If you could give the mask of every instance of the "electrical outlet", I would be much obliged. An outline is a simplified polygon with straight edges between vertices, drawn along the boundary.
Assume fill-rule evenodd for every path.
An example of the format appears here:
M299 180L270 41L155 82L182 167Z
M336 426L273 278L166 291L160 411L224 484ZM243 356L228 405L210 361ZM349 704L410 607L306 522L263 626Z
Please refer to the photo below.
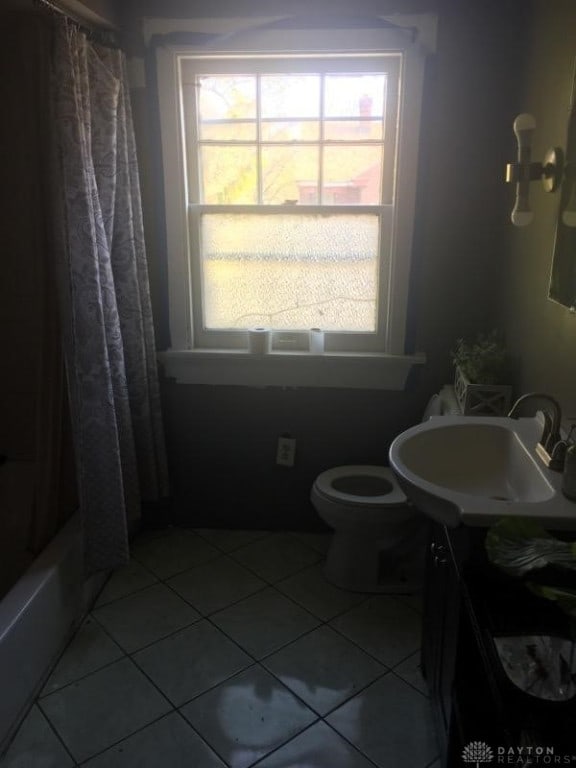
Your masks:
M288 436L279 436L277 446L276 464L291 467L294 465L296 443L295 439Z

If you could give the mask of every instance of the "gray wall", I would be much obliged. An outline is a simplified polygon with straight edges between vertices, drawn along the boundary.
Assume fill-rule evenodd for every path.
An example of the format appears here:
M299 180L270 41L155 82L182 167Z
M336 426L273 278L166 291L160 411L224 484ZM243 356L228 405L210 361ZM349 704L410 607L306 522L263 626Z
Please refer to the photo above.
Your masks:
M503 183L503 168L511 150L509 133L512 119L519 110L515 98L521 62L522 18L518 19L516 2L417 0L395 4L400 10L437 8L440 16L438 52L429 69L422 132L422 157L415 244L410 331L417 347L427 353L429 363L412 377L406 392L296 389L247 389L233 386L197 387L164 382L166 428L177 514L192 524L228 524L279 527L311 527L318 524L307 499L311 482L319 471L337 464L357 462L386 463L389 444L398 432L417 421L429 396L453 378L449 352L458 336L499 323L498 299L505 257L509 191ZM155 312L161 343L166 319L166 298L163 285L163 247L157 236L158 181L154 174L160 160L144 90L134 94ZM202 15L202 11L178 0L147 1L134 4L126 19L134 51L140 48L138 32L142 16ZM285 3L214 0L204 11L214 16L283 12ZM275 467L276 437L288 430L297 440L297 458L294 470ZM395 5L361 0L353 5L356 14L369 14ZM349 12L349 3L315 3L315 11ZM289 11L304 11L310 4L296 1Z
M576 316L563 307L547 299L548 287L554 243L559 194L546 194L539 184L532 184L531 199L534 215L534 222L526 228L512 228L508 231L507 266L503 307L504 325L518 361L518 388L519 392L542 391L555 395L562 405L565 419L576 420ZM545 0L536 0L534 4L535 13L532 34L526 37L526 64L522 78L518 83L521 111L535 115L534 158L541 160L546 150L555 144L565 147L567 115L576 56L576 4L571 0L555 0L553 7Z

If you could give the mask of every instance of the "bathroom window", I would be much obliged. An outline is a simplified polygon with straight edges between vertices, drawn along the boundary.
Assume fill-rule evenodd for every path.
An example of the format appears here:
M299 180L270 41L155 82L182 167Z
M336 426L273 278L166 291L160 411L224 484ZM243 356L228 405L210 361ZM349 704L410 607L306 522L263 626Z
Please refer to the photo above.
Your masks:
M270 329L271 354L307 354L310 328L322 328L326 353L403 356L412 236L424 56L407 32L391 36L395 45L382 45L382 29L377 47L372 32L355 30L356 50L350 50L349 38L339 30L310 36L316 43L311 49L298 33L290 53L276 52L273 44L264 45L261 31L257 53L243 40L236 43L246 49L211 52L189 48L160 47L157 51L166 208L172 351L246 351L248 331L256 326Z

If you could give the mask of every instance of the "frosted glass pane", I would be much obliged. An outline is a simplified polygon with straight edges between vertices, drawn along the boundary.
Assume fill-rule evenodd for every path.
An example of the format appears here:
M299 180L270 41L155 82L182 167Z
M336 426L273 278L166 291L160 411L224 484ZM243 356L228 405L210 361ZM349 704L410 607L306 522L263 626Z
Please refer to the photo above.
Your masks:
M325 330L370 332L376 330L379 220L377 215L239 214L204 214L201 221L204 324L209 329L246 328L261 326L279 329L305 330L315 326Z
M318 200L319 147L309 146L280 146L278 147L263 147L261 151L262 165L262 199L264 204L283 204L287 202L315 204Z
M200 147L200 164L201 200L207 204L252 204L257 202L257 155L255 147L204 145Z
M382 165L382 146L344 146L342 147L326 147L324 151L324 180L322 200L324 204L349 204L376 205L381 203Z

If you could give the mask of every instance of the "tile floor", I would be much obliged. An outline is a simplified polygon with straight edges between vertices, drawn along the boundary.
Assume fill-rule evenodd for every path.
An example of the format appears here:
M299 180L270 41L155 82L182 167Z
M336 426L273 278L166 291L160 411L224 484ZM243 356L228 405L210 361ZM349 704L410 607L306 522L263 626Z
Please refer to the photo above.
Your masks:
M373 596L344 592L324 581L321 564L329 541L328 535L239 531L170 529L142 534L133 545L131 564L111 576L92 610L61 657L0 765L6 768L66 768L80 765L92 768L227 768L439 768L425 682L419 672L420 616L418 596Z

